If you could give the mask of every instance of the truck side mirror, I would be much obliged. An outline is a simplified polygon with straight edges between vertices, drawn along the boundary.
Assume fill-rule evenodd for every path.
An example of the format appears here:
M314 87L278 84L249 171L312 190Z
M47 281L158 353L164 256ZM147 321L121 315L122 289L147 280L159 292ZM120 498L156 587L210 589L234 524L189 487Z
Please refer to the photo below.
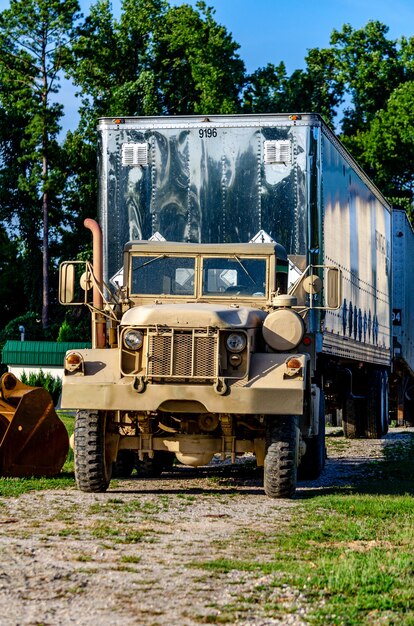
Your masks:
M337 268L331 268L333 267L327 269L326 276L326 304L327 308L332 309L337 309L341 306L342 292L342 275L341 271Z
M72 304L74 300L75 294L75 263L65 262L60 265L59 272L59 302L62 304Z

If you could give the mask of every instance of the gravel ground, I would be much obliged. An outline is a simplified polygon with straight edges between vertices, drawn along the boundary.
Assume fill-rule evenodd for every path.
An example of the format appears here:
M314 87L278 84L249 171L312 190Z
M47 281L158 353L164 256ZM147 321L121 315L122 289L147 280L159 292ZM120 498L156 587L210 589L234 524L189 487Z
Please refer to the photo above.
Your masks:
M114 482L107 494L85 494L72 489L28 493L18 498L0 498L0 622L1 626L84 625L194 626L205 623L215 624L224 623L247 626L297 625L306 624L306 599L295 590L277 583L277 575L233 570L223 574L196 565L214 559L270 559L265 545L253 542L258 533L271 533L288 524L301 499L342 484L350 484L367 469L362 464L382 457L383 447L403 440L412 429L394 429L382 440L345 440L341 437L328 437L328 458L326 468L319 480L300 482L295 500L274 501L264 497L260 477L248 461L234 467L218 464L197 470L181 467L157 480L127 480ZM248 538L252 536L250 554L240 550L240 537Z

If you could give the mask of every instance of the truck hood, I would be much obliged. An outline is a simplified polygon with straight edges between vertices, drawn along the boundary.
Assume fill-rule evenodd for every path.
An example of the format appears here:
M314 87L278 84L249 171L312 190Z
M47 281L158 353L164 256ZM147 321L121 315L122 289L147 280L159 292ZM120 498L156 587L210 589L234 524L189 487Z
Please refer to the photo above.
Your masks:
M228 305L196 303L190 304L157 304L137 306L127 311L122 318L121 325L147 326L158 325L171 327L194 328L206 327L225 328L253 328L261 325L268 313L259 309L243 306L237 307Z

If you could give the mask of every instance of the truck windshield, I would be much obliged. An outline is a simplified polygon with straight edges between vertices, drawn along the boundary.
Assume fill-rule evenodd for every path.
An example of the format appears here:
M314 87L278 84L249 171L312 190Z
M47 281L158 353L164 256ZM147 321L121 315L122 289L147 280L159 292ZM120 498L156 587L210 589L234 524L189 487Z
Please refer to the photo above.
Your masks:
M203 258L203 271L202 294L204 296L213 295L226 297L238 295L245 297L265 297L266 293L266 258L243 258L235 255L230 257L207 257Z
M155 256L133 256L131 260L131 295L158 295L195 296L195 283L194 279L195 271L195 257L182 257L162 255Z

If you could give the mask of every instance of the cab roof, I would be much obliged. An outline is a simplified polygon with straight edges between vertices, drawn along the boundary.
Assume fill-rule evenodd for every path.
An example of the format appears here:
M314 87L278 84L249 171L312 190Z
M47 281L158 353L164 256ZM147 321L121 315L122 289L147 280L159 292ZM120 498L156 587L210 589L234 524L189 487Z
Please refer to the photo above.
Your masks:
M283 246L277 243L227 243L223 244L211 243L194 243L161 241L149 241L139 240L137 241L131 241L125 244L124 251L128 253L149 254L149 253L160 254L201 255L216 255L239 256L248 255L261 256L276 255L277 258L287 260L287 255Z

